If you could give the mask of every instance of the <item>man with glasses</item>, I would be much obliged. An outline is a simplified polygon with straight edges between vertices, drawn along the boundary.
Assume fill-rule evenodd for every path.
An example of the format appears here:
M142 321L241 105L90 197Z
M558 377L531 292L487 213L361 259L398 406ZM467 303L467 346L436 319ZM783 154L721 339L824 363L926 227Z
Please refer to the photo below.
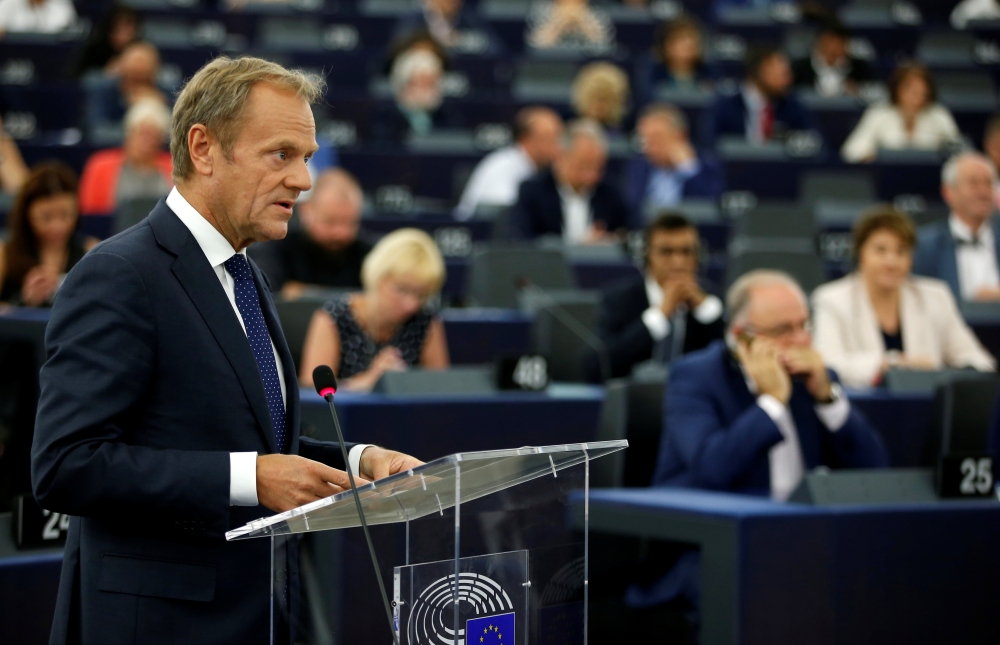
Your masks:
M611 374L602 376L598 356L594 353L587 357L586 372L591 382L600 382L603 377L617 378L628 375L636 364L651 360L667 363L683 354L703 348L723 336L723 305L719 298L705 291L698 281L700 242L697 229L682 215L667 212L660 215L648 225L645 232L646 266L645 276L632 278L610 288L603 296L599 322L601 338L606 347Z
M652 485L692 487L787 499L807 471L820 466L856 468L887 467L886 451L872 427L852 406L813 346L806 296L792 277L776 271L760 270L745 274L732 285L726 297L730 320L725 343L719 342L672 365L667 391L664 430Z

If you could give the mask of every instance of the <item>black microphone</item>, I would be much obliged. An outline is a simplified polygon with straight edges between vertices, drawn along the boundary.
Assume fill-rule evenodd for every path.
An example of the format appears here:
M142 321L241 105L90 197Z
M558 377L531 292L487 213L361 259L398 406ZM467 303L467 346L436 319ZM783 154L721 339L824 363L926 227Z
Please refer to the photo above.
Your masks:
M380 569L368 527L358 494L354 476L351 471L348 454L334 404L334 395L337 390L337 381L332 369L326 365L320 365L314 369L313 374L314 385L317 393L327 401L330 409L342 455L355 501L361 524L367 543L390 628L394 644L399 645L399 641L386 591L381 576Z
M522 291L539 297L547 305L553 316L596 353L602 379L605 383L611 379L612 373L610 355L604 341L577 319L545 289L531 282L528 278L521 276L516 281L517 287Z

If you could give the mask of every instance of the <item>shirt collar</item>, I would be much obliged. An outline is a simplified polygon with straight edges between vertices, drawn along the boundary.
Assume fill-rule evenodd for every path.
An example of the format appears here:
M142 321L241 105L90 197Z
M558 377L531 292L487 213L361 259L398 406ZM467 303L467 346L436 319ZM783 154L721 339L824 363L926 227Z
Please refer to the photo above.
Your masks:
M768 104L768 100L766 98L754 84L750 82L743 83L743 90L744 99L750 109L754 111L762 110Z
M953 213L949 216L949 228L952 236L966 242L972 242L976 239L989 249L992 245L993 241L992 231L988 221L983 224L980 228L978 236L973 235L971 228L964 223Z
M181 194L175 186L166 198L166 204L178 217L191 233L213 268L221 265L237 253L226 238L195 209ZM245 256L246 248L238 252Z
M570 200L574 199L581 200L588 202L593 194L593 190L579 193L573 190L569 185L560 183L557 181L557 188L560 195L564 200Z
M827 73L846 74L848 70L848 60L845 58L832 65L828 64L825 60L814 51L811 55L811 61L815 70L819 73Z

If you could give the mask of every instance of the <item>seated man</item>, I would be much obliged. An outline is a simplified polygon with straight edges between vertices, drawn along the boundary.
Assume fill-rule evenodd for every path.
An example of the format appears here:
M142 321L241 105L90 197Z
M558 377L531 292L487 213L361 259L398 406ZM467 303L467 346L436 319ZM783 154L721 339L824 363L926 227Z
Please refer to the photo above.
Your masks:
M887 455L879 437L863 416L854 409L816 351L812 349L807 299L792 277L776 271L758 270L744 275L733 284L726 297L730 319L726 343L718 342L673 364L667 388L664 429L653 486L675 486L744 493L786 500L807 472L819 466L858 468L888 467Z
M607 158L607 139L600 125L590 120L579 120L570 124L564 149L551 169L542 172L521 184L517 202L510 213L511 226L516 235L529 239L549 235L560 235L567 244L583 244L610 241L614 232L630 226L628 210L618 189L605 181L605 165Z
M473 216L479 206L509 207L515 203L520 185L526 179L551 165L559 155L563 130L562 118L551 109L542 107L527 107L519 111L514 120L514 144L496 150L482 159L468 180L455 213L459 219L467 219Z
M764 47L751 51L747 56L746 79L737 93L718 97L705 117L704 144L714 146L719 137L736 136L744 138L752 144L762 144L775 139L779 139L791 131L814 130L815 126L811 116L803 105L790 91L793 79L788 59L782 51L775 47Z
M285 238L264 243L251 248L250 253L270 282L272 290L287 299L298 298L306 287L361 288L361 265L373 245L358 237L363 200L363 193L357 181L346 171L336 168L322 172L317 178L310 199L299 204L302 230L290 230Z
M693 198L718 199L724 189L724 170L715 156L706 151L697 151L691 146L688 136L688 122L682 111L668 104L653 104L644 109L636 127L642 147L642 154L635 155L627 166L624 183L627 187L627 197L634 221L643 221L650 215L675 206L682 200Z
M818 33L810 56L796 61L792 67L795 85L801 88L810 89L822 96L858 95L860 84L873 80L874 75L870 66L863 60L848 55L848 47L850 33L843 24L835 20L823 21Z
M600 360L595 351L587 357L585 366L588 379L595 383L603 381L605 377L617 378L627 376L636 364L652 359L668 362L686 353L704 348L710 343L724 337L723 306L718 297L706 293L698 283L697 276L700 242L697 229L681 215L664 213L647 226L645 235L646 259L646 277L630 278L610 288L603 296L599 320L600 336L606 347L610 375L602 375Z
M957 301L1000 301L1000 269L997 262L1000 257L1000 224L994 216L993 187L996 180L996 172L987 158L978 153L968 152L953 157L946 162L942 170L942 194L951 210L950 218L922 226L918 232L918 244L913 263L913 273L943 280L948 283Z

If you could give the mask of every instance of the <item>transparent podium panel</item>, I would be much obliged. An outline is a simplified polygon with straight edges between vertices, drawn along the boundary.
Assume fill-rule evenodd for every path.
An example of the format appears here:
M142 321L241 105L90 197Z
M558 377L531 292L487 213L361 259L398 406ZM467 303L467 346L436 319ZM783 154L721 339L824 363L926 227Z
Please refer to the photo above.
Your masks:
M565 645L587 643L588 563L588 530L573 530L569 493L589 490L590 462L628 446L625 440L454 454L357 489L379 563L379 578L372 567L354 496L350 491L250 523L227 534L229 540L268 537L272 543L272 624L279 643L288 640L284 630L289 628L295 641L311 643L393 643L412 645L479 645L491 643ZM391 607L387 617L377 580L382 579Z

